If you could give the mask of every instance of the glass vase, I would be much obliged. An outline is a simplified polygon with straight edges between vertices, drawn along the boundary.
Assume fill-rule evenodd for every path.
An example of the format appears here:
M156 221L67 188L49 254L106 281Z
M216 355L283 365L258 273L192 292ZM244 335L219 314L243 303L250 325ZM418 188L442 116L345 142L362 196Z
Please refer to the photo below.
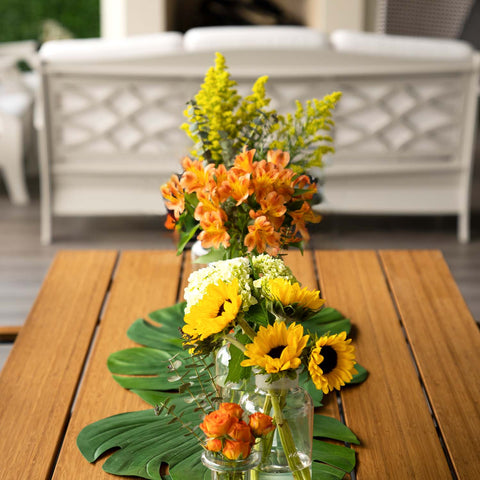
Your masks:
M229 460L219 455L209 451L203 451L201 459L202 463L211 471L211 480L250 480L252 476L250 476L252 468L256 467L260 460L260 453L252 451L250 455L246 459L234 460Z
M227 342L217 351L215 358L215 383L217 387L218 396L225 402L239 403L244 393L249 390L253 390L254 386L253 380L250 378L237 383L227 381L229 369L229 364L231 357L230 352L231 344Z
M285 378L269 383L267 375L258 375L255 380L257 385L254 390L243 395L241 405L248 416L256 412L265 413L273 418L276 425L275 430L262 439L255 447L261 455L260 465L252 472L251 480L311 480L312 447L313 435L313 417L314 411L312 399L304 389L298 386L298 377L294 380Z
M197 240L192 244L192 245L190 253L191 259L191 265L192 271L196 271L207 266L209 264L205 263L197 263L196 260L200 257L207 254L211 250L207 250L202 247L201 241Z

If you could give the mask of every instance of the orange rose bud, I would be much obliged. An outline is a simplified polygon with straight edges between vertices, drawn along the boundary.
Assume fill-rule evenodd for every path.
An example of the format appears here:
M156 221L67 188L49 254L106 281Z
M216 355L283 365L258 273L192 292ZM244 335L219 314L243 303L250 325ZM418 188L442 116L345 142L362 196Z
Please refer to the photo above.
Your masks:
M249 442L245 442L230 440L226 440L224 447L222 452L225 457L231 460L244 459L248 457L251 450L251 446Z
M219 411L214 411L209 414L205 417L203 423L199 426L205 434L209 437L220 437L226 435L234 423L238 422L237 418L232 416L225 412Z
M222 450L222 443L221 439L217 438L212 438L207 441L206 445L206 449L213 452L218 452Z
M241 419L244 412L242 408L238 404L234 403L223 403L219 405L218 411L223 411L239 419Z
M255 439L252 434L250 427L243 421L240 420L236 423L232 425L232 426L228 432L228 436L237 441L253 443Z
M249 425L252 432L255 437L260 437L266 435L275 429L275 425L272 422L272 418L265 414L259 412L252 414L249 418Z

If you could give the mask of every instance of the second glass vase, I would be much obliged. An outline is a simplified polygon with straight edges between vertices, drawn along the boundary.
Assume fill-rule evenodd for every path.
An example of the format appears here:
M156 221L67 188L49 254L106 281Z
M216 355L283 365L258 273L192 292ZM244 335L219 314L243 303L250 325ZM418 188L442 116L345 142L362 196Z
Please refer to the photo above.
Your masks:
M298 386L298 378L294 380L285 378L269 383L268 376L260 375L256 377L256 387L254 391L245 393L242 398L241 405L248 415L259 412L272 416L277 427L255 447L261 455L260 465L252 472L251 480L311 480L312 445L313 435L313 403L309 394L303 389Z

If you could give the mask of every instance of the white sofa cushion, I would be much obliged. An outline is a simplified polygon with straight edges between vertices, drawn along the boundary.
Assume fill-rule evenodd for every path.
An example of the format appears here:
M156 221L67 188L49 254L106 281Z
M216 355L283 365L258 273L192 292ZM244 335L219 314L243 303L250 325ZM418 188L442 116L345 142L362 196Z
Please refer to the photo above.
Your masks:
M328 48L328 35L310 28L293 26L228 26L226 27L198 27L187 31L184 37L184 50L194 52L198 51L231 50L258 48L279 49L317 49Z
M459 40L439 38L411 37L370 33L345 30L335 30L330 37L330 42L335 50L353 53L358 53L391 57L402 57L415 59L452 60L466 60L472 56L472 48L468 43Z
M99 38L87 39L58 40L45 43L39 51L41 60L53 63L58 62L91 62L114 61L150 57L160 54L176 53L183 50L183 35L178 32L162 32L162 33L128 37L120 39L103 39Z

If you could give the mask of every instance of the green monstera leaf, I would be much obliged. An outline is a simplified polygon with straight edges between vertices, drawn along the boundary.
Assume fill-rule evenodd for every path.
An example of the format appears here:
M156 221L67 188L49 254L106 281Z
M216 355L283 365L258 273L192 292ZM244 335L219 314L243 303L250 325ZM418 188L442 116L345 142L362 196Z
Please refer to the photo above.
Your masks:
M210 370L213 365L200 359L193 359L182 347L179 330L183 324L185 302L150 313L149 320L140 319L134 322L127 332L128 337L143 346L115 352L108 358L108 367L116 381L125 388L129 389L155 408L147 410L116 415L96 422L84 428L78 436L77 443L81 452L88 461L94 462L103 454L113 451L102 466L105 471L117 475L131 475L154 480L203 480L210 477L199 460L202 450L198 438L181 425L188 425L190 429L197 429L203 415L202 410L215 400L216 393L210 380ZM322 439L333 439L350 444L359 442L354 434L342 423L335 419L321 415L315 415L312 477L319 480L340 479L355 467L355 452L347 446L328 444ZM316 335L332 334L350 330L350 321L333 308L325 308L304 324L305 329ZM320 406L323 396L306 375L301 377L305 387L312 395L315 405ZM366 370L358 365L357 384L366 378ZM158 416L158 405L162 406Z

